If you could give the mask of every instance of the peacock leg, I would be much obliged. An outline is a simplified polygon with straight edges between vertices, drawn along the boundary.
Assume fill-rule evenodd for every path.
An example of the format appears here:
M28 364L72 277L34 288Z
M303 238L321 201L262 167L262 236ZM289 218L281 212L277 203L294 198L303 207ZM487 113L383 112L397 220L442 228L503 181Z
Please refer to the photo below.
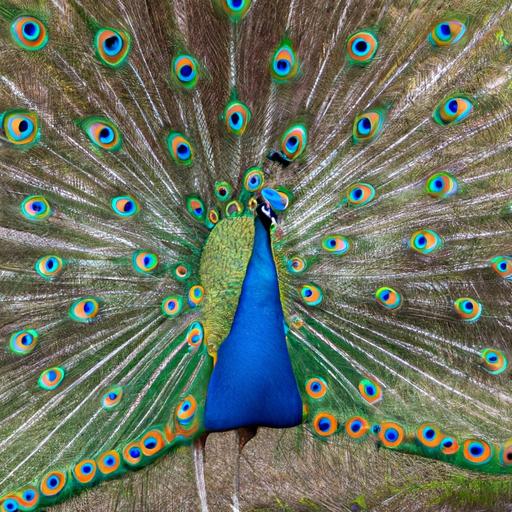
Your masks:
M204 461L205 445L208 434L205 434L198 439L194 441L193 449L196 483L200 502L201 512L208 512L207 496L204 472Z
M240 488L240 474L241 454L244 447L252 438L256 436L257 432L257 427L245 427L237 430L238 445L238 449L237 453L235 466L234 485L234 490L232 500L232 512L239 512L240 508L239 502Z

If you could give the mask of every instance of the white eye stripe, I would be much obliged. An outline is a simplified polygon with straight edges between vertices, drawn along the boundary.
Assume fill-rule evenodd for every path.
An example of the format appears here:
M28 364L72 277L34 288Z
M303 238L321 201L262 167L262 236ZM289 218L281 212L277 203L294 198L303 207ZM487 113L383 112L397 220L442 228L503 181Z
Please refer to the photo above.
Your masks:
M270 209L266 206L262 206L261 211L262 209L262 211L266 216L271 217Z

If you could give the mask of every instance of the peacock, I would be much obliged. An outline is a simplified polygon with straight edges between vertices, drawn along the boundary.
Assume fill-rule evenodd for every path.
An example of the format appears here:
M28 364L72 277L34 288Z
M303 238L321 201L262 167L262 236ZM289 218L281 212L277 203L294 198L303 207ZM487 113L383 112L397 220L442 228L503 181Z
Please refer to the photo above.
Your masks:
M329 447L338 440L400 452L403 461L421 456L471 471L499 475L512 473L512 392L509 360L512 348L512 6L508 0L324 0L316 3L308 0L54 0L50 2L0 1L0 510L4 512L44 510L98 484L108 493L111 479L126 477L181 448L194 459L201 510L209 509L202 464L208 436L235 430L238 456L260 428L296 428Z

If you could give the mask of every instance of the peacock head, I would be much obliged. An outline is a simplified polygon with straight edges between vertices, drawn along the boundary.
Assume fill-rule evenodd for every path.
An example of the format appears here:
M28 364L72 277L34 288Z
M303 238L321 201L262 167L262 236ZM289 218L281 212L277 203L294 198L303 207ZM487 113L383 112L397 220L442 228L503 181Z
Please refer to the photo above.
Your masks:
M269 232L273 224L277 224L277 215L273 210L269 202L260 196L257 200L256 214L261 221L266 230Z

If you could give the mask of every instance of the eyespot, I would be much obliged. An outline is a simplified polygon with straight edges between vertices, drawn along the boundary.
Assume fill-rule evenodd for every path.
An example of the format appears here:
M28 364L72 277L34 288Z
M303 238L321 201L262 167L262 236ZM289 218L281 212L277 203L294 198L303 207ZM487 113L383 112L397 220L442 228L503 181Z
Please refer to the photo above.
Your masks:
M305 150L307 143L307 130L304 124L296 124L293 125L285 131L281 139L281 149L288 160L292 161L298 158Z
M483 365L487 372L493 375L498 375L502 373L506 370L508 365L508 361L505 355L499 350L491 348L486 348L481 351L480 356L482 360Z
M96 475L97 467L96 463L93 459L88 459L80 462L73 468L73 475L76 481L80 484L87 484L93 481Z
M319 399L326 395L327 389L327 384L324 379L318 377L314 377L307 380L305 387L308 396L314 399Z
M46 46L48 42L48 32L46 26L37 18L30 16L21 16L14 20L11 25L11 35L15 43L20 47L26 50L33 51L40 50Z
M350 248L350 244L349 240L345 237L341 235L328 235L322 239L321 245L323 249L327 252L338 255L343 255L347 253Z
M381 131L385 120L385 116L383 110L373 110L357 115L354 121L352 135L354 144L365 142L369 142L377 137Z
M299 70L299 63L290 41L285 39L276 50L273 55L271 62L271 67L270 69L272 78L279 83L283 83L291 80L296 77Z
M140 445L143 453L146 457L150 457L155 455L161 451L165 446L165 441L163 435L160 431L156 429L152 429L145 434L140 441Z
M195 286L191 286L188 292L188 303L191 308L195 308L196 307L203 301L204 295L204 289L202 286L198 285L193 285Z
M364 183L356 183L351 185L347 191L346 196L346 201L349 205L358 207L363 206L367 204L372 200L373 200L376 194L374 187L372 185Z
M436 426L426 423L420 426L416 434L417 440L423 445L429 448L435 448L441 444L441 434L439 430Z
M286 210L289 204L289 197L283 192L274 189L268 188L262 188L261 194L264 200L269 203L272 209L279 212Z
M446 437L442 439L441 444L441 450L443 454L448 455L452 455L458 452L459 448L459 445L456 439L452 437Z
M79 322L86 323L92 321L97 315L99 311L99 304L98 300L92 297L88 297L76 300L71 306L69 310L69 315L72 320Z
M444 126L457 124L461 122L469 116L473 109L473 104L469 97L465 96L452 96L443 100L438 104L433 113L433 118L436 123Z
M13 494L8 495L0 497L0 512L16 512L20 510L20 506L21 502L19 496Z
M111 201L111 208L118 216L123 217L131 217L135 215L140 211L140 207L137 201L133 197L129 196L116 196Z
M42 257L37 260L34 266L35 271L42 277L47 280L51 280L59 275L63 269L63 262L61 258L57 256L52 255L48 255Z
M223 114L223 117L226 129L230 134L238 136L243 135L251 118L251 113L248 107L244 103L237 101L231 101L226 107Z
M174 276L177 280L182 282L187 280L191 275L191 270L188 264L184 263L178 263L173 267L173 271L172 271Z
M183 426L187 426L191 424L194 418L196 411L197 407L197 403L195 399L191 394L182 400L178 405L176 409L176 418L179 424Z
M489 444L482 440L466 440L463 444L463 453L465 460L473 464L484 464L489 462L492 457L492 450Z
M40 138L40 131L39 118L35 112L19 109L3 111L0 115L1 136L9 143L18 147L28 149L37 143Z
M314 430L316 434L322 437L326 437L330 436L336 432L338 428L338 423L336 419L332 414L325 412L320 412L314 417L313 424Z
M225 213L228 218L236 217L240 216L243 212L243 205L237 200L232 200L226 205L225 209Z
M380 426L380 430L378 433L378 437L381 443L386 447L391 448L395 448L399 446L402 442L404 438L404 431L402 427L396 423L392 422L383 422Z
M132 263L133 267L136 271L140 273L147 274L152 272L158 267L159 263L159 259L157 255L147 251L139 250L133 252L132 257Z
M142 460L143 455L140 443L136 442L131 442L125 446L122 453L124 462L130 466L137 466Z
M43 496L51 497L56 495L60 493L65 486L67 481L66 473L59 471L51 471L43 477L40 486L40 491Z
M84 131L87 137L93 145L101 149L111 152L118 151L122 146L122 137L120 132L116 125L111 121L102 117L89 117L78 122L78 124Z
M183 307L183 298L179 295L172 295L163 299L161 306L161 311L164 316L173 318L179 315Z
M432 30L428 37L428 40L431 45L435 47L440 47L453 45L460 41L466 31L466 27L465 24L457 20L449 20L438 23Z
M232 188L230 184L224 181L216 181L214 188L214 193L217 199L222 202L228 201L231 197L232 193Z
M430 196L435 198L444 199L453 195L457 192L458 186L456 178L450 174L445 172L441 172L433 175L428 178L426 184L426 191Z
M36 221L43 220L49 217L52 212L49 203L43 196L33 195L25 198L20 206L20 210L23 216L29 220Z
M415 251L419 253L424 255L429 254L438 250L442 247L442 239L435 231L427 229L423 229L415 232L412 235L409 242L409 247Z
M40 375L38 381L39 387L45 390L53 390L57 388L61 383L65 376L65 370L60 367L53 367L43 371Z
M111 28L102 28L96 32L94 40L96 55L100 62L105 65L112 68L117 68L126 62L131 48L131 38L128 32Z
M205 215L205 206L203 201L197 196L188 196L186 199L186 206L187 210L196 220L200 221L204 221Z
M504 443L500 450L500 463L505 466L509 466L512 465L512 439L510 439Z
M38 490L33 486L29 485L22 488L18 491L17 496L22 510L35 510L39 503L40 498L40 494Z
M103 395L101 399L101 404L104 410L111 410L120 404L123 397L123 388L120 386L113 386L106 391Z
M345 424L345 431L350 437L354 439L358 439L364 436L368 433L369 429L369 424L367 420L359 416L355 416L347 420Z
M382 399L382 390L380 386L376 383L368 379L362 379L359 383L358 388L361 395L363 399L372 404L377 402Z
M454 303L455 312L456 311L460 318L469 323L477 321L480 317L483 309L481 304L475 300L471 298L458 298Z
M97 464L98 468L103 475L108 475L116 471L120 466L120 457L117 451L111 450L103 453L99 456L97 460Z
M397 291L392 288L388 287L380 287L375 293L375 297L379 304L386 308L391 310L399 308L402 302L401 295Z
M312 283L308 283L303 285L300 290L300 294L303 301L306 305L311 306L317 306L322 303L323 297L323 293L320 287Z
M176 164L186 166L191 165L194 157L194 154L192 146L188 140L179 132L171 132L167 138L167 144L171 157Z
M204 330L202 324L199 322L193 322L189 327L187 331L186 338L185 338L189 346L193 349L198 349L202 345L204 338Z
M263 187L265 180L264 174L262 169L258 167L251 167L245 171L243 179L243 186L245 190L249 192L254 193L258 191Z
M353 64L361 66L366 66L372 61L378 49L378 41L376 35L369 31L358 31L347 38L346 49L349 61Z
M501 277L508 280L512 280L512 257L506 256L497 256L491 260L491 268Z
M198 63L196 59L189 55L182 54L174 58L171 65L171 74L172 76L178 84L188 89L192 89L196 86L198 79Z
M33 329L26 329L15 332L10 336L9 347L12 352L17 355L28 355L33 351L37 344L39 335L37 331Z
M228 16L232 21L236 22L241 20L245 16L251 5L251 0L216 0L216 4L221 12Z
M290 273L295 274L299 274L305 271L307 267L307 265L306 261L302 258L298 256L295 256L288 260L287 265L287 269Z
M219 210L216 208L210 208L208 212L206 222L206 226L210 229L211 229L219 222L220 218Z

